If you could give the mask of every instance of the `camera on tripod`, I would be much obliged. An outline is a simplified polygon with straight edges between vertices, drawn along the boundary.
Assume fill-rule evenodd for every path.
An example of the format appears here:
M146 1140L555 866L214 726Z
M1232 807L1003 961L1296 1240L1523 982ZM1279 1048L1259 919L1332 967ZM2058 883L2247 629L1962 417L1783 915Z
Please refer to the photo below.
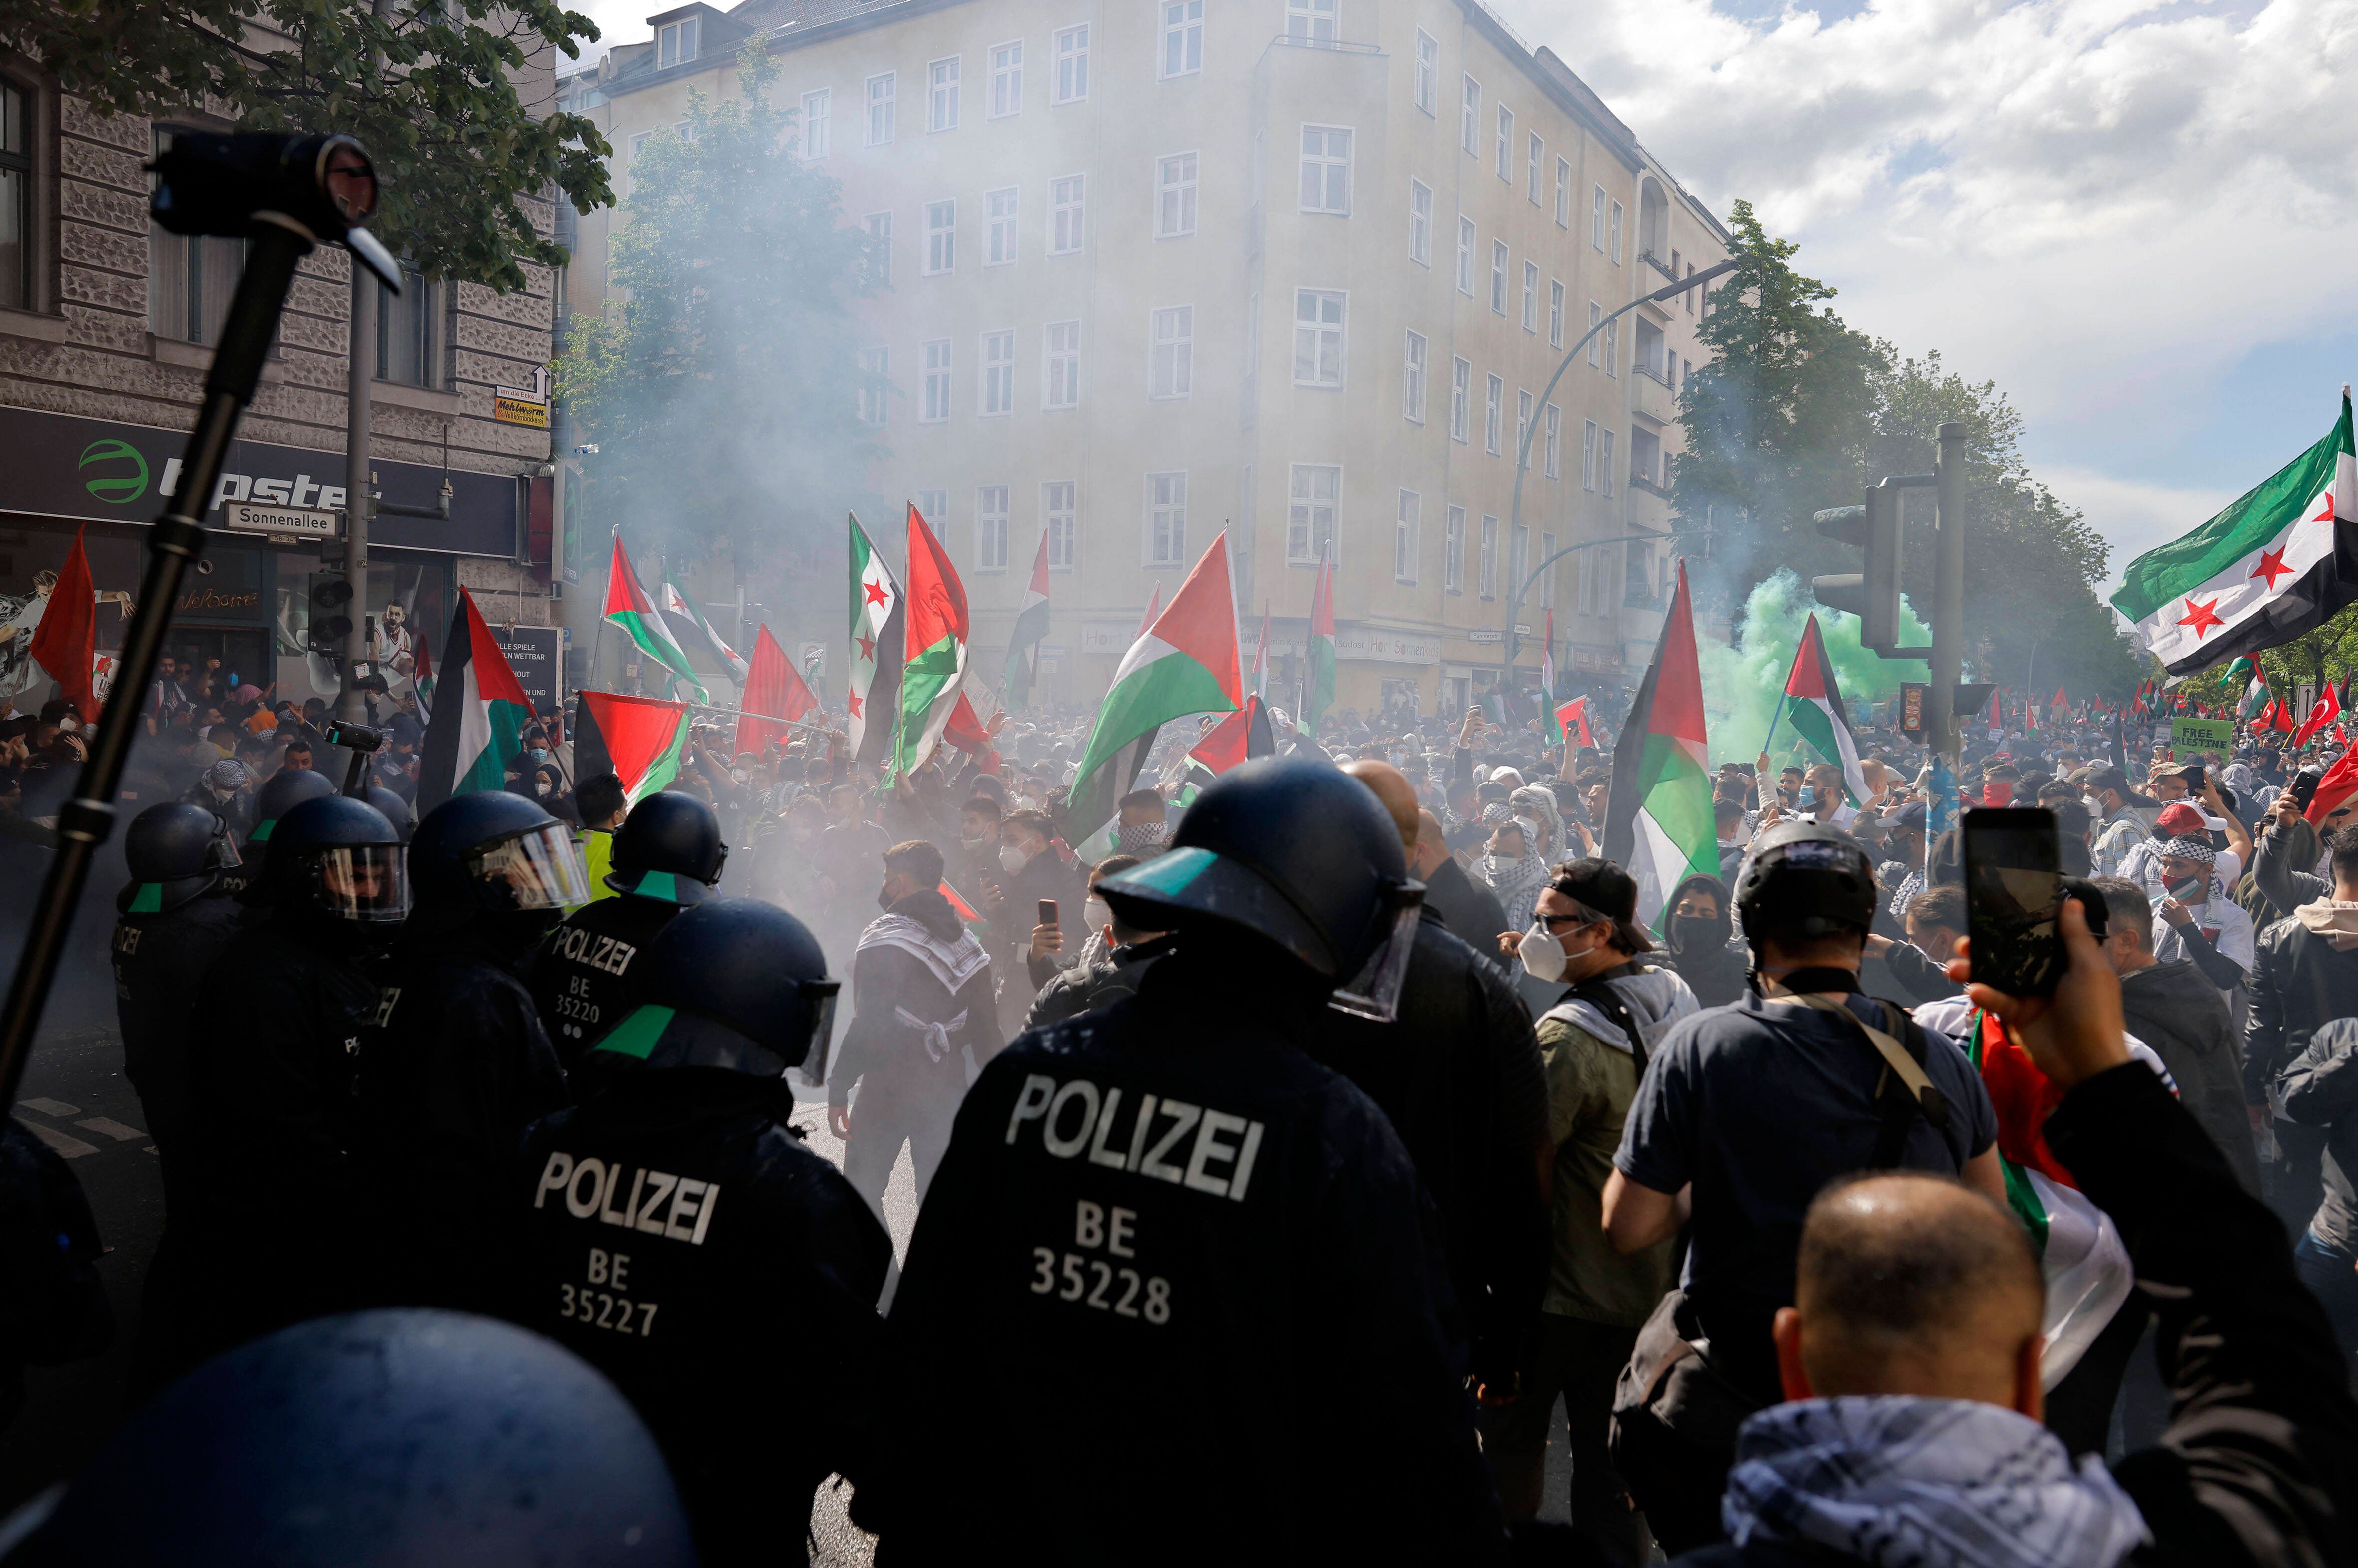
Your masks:
M379 188L373 162L350 135L178 133L150 166L158 179L149 205L156 222L175 234L255 238L266 224L293 229L308 241L342 243L384 283L399 292L401 269L385 247L363 226L378 203Z

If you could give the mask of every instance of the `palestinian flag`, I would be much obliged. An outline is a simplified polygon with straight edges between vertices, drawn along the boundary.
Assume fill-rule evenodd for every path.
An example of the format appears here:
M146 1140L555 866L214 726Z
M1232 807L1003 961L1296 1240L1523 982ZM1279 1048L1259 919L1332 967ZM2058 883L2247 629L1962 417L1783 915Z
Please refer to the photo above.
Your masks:
M1302 733L1314 740L1319 720L1334 703L1336 686L1336 654L1333 604L1333 563L1331 547L1322 554L1314 589L1304 672L1303 711L1299 717Z
M663 611L676 636L704 643L741 687L749 677L749 662L719 636L698 605L677 584L665 564L661 591Z
M1199 713L1233 713L1243 706L1244 697L1226 532L1221 533L1199 559L1171 602L1123 657L1089 732L1066 806L1071 828L1085 837L1079 850L1092 860L1091 846L1114 820L1116 801L1131 788L1163 723Z
M1546 611L1540 675L1542 716L1550 743L1561 745L1564 738L1563 729L1555 713L1554 694L1555 676L1552 654L1552 611Z
M671 679L686 686L698 702L708 702L710 697L637 578L621 542L618 530L614 535L608 589L602 617L621 628L644 654L664 667Z
M959 701L966 668L970 626L966 591L946 554L914 503L908 507L908 529L904 660L901 681L901 716L894 754L894 772L904 774L930 757Z
M691 709L689 704L599 691L583 691L574 739L577 776L588 779L611 771L622 781L629 805L663 789L676 778L687 737Z
M851 651L847 735L855 762L880 767L889 761L898 725L903 652L902 589L854 515L849 518L849 600Z
M1562 733L1570 737L1577 747L1594 747L1595 743L1585 712L1586 697L1574 699L1553 709L1552 718Z
M427 728L422 747L416 812L419 819L453 795L503 788L506 766L522 755L521 730L533 718L533 708L468 589L460 589L459 608L445 644L442 672L443 697Z
M2259 715L2268 701L2270 694L2264 677L2249 658L2238 659L2228 674L2231 680L2240 672L2246 677L2248 683L2238 704L2237 716L2240 719L2252 720Z
M415 660L412 679L412 684L422 719L429 724L432 717L432 705L436 686L435 675L427 638L421 634L415 639Z
M1672 604L1657 648L1640 684L1615 753L1603 846L1604 856L1620 863L1638 882L1638 923L1658 933L1665 928L1671 891L1689 874L1719 874L1711 780L1707 768L1704 711L1689 590L1682 559Z
M1219 775L1250 759L1275 754L1274 739L1266 709L1257 694L1247 693L1242 706L1209 730L1187 754L1212 776Z
M744 710L739 719L733 747L734 753L761 753L770 745L787 739L789 726L773 720L799 720L818 706L815 695L783 651L765 623L760 627L741 697Z
M1032 570L1031 579L1011 630L1004 679L1008 703L1020 708L1030 701L1036 683L1039 650L1049 632L1049 599L1048 535L1044 528Z
M1831 665L1815 616L1811 613L1786 686L1785 719L1822 760L1837 767L1842 772L1844 792L1852 806L1862 805L1871 793L1866 782L1835 673Z
M965 900L945 879L938 885L937 890L951 906L964 925L988 945L992 935L988 921Z
M2139 643L2174 675L2186 675L2233 655L2279 645L2320 624L2358 596L2358 455L2353 455L2352 406L2345 388L2338 422L2329 434L2283 469L2193 532L2130 562L2112 602L2133 625Z

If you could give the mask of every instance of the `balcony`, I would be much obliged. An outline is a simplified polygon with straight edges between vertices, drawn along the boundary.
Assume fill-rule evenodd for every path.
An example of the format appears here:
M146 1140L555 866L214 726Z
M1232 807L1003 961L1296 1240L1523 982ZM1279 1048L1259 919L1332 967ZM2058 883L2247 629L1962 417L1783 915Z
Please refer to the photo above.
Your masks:
M1659 426L1674 423L1677 417L1676 398L1664 373L1647 363L1639 362L1633 366L1631 384L1634 394L1631 407L1634 414Z
M1650 250L1639 252L1638 259L1659 274L1665 282L1676 281L1678 276L1668 263Z
M1632 477L1625 501L1625 519L1631 532L1668 532L1672 525L1673 519L1671 504L1667 492L1655 483Z

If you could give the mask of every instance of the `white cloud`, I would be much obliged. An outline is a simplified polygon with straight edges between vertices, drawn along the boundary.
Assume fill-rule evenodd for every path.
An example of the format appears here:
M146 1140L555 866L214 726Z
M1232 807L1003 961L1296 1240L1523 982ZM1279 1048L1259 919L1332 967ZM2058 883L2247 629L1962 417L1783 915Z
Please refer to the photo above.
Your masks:
M2085 470L2050 466L2039 476L2060 500L2082 511L2111 545L2110 571L2103 590L2106 594L2118 586L2125 565L2139 555L2188 532L2223 510L2241 492L2153 485Z

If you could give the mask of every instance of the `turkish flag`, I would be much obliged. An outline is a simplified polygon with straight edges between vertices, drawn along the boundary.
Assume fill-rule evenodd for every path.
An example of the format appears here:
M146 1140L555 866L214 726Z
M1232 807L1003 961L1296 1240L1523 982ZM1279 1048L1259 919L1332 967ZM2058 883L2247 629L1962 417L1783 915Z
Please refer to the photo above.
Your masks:
M2329 683L2324 687L2307 719L2294 734L2291 744L2296 748L2305 745L2320 730L2338 717L2341 711L2338 695L2334 687Z
M95 723L100 712L92 687L95 630L94 589L80 531L60 570L28 649L33 658L54 678L84 721Z

